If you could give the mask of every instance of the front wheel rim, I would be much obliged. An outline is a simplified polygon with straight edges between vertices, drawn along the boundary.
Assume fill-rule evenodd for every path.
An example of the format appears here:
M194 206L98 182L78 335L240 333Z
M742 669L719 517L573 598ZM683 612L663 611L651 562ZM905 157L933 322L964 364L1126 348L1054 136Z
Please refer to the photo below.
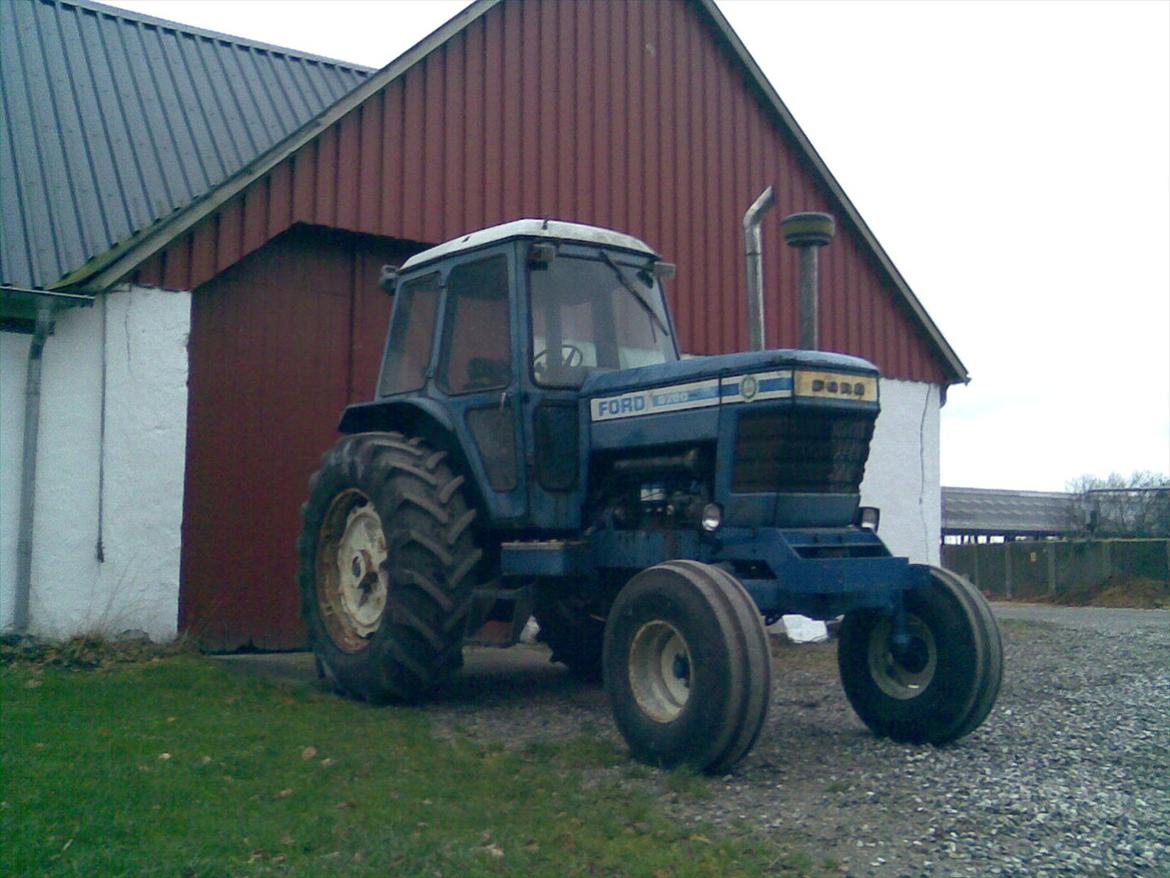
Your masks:
M657 620L644 624L635 635L630 645L628 665L629 682L635 699L642 712L656 722L669 723L681 714L689 701L691 689L691 655L685 640L675 627L664 621Z
M358 652L366 648L370 638L380 627L388 599L387 547L380 517L369 498L360 490L350 489L341 493L332 501L321 528L317 567L319 607L330 635L339 648L347 652Z
M871 677L880 690L889 697L899 700L909 700L920 696L930 684L934 676L937 665L938 656L936 643L930 628L916 616L907 614L906 627L910 640L910 647L900 656L895 653L891 640L892 626L890 618L883 618L872 629L867 652L868 666Z

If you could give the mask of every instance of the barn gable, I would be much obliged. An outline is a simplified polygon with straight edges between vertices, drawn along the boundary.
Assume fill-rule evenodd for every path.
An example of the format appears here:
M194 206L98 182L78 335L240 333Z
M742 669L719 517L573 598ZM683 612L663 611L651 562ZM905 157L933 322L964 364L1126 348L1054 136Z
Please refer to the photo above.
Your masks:
M768 183L779 183L777 216L800 210L824 210L837 215L842 230L822 260L822 345L876 361L887 376L945 384L966 380L965 369L720 13L709 0L614 5L600 0L521 3L511 0L480 0L191 208L151 228L92 277L102 287L136 270L138 282L192 290L294 224L304 223L430 244L479 227L529 215L565 218L635 232L680 265L671 294L685 349L697 354L743 349L747 335L738 292L744 288L740 219L745 208ZM768 345L796 345L795 257L773 233L766 254Z

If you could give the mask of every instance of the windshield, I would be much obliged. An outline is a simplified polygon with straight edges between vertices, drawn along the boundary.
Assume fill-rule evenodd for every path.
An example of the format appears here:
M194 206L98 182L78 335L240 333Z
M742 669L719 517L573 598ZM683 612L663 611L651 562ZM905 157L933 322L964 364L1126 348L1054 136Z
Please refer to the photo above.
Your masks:
M596 369L618 370L673 361L679 358L663 305L661 289L644 265L631 264L628 257L600 253L594 258L559 256L546 266L532 266L529 273L531 298L533 373L540 385L579 387L589 372Z

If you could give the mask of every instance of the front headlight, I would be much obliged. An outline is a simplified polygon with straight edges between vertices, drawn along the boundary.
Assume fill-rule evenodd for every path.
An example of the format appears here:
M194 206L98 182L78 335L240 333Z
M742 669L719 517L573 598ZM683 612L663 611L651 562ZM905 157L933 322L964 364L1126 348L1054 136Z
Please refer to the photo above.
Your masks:
M701 516L700 524L703 530L709 533L716 531L721 526L722 512L721 507L715 503L708 503L703 508Z

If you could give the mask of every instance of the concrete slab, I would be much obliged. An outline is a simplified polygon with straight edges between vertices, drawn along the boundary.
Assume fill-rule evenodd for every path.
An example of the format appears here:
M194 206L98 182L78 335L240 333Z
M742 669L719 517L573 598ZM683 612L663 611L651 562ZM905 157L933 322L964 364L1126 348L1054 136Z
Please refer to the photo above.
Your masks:
M1040 604L1005 602L992 603L993 610L997 618L1046 623L1068 628L1097 631L1106 634L1123 634L1138 631L1170 632L1170 610L1090 607L1068 607Z

